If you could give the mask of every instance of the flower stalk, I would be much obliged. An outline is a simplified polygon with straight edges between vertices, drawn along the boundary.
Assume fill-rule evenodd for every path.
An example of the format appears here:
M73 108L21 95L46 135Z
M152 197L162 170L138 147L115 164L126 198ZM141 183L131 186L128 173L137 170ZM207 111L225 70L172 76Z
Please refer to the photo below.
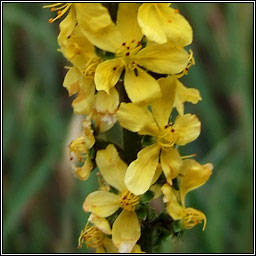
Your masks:
M83 211L92 213L78 239L78 247L86 246L95 249L97 253L154 253L167 236L180 237L186 229L190 229L199 224L203 224L203 231L206 225L206 214L185 204L185 197L187 193L202 186L210 177L213 167L210 163L202 165L193 159L196 155L193 151L188 157L180 155L179 148L193 142L201 133L201 123L196 115L185 111L185 103L197 104L202 99L198 90L184 86L180 79L188 73L190 67L195 64L193 52L185 49L193 41L193 32L188 20L168 3L57 3L44 6L57 13L55 18L50 18L49 23L62 19L59 26L60 30L58 37L59 50L70 63L63 84L70 96L75 95L72 105L75 114L83 115L84 119L79 136L69 144L74 175L84 183L96 167L101 171L98 175L99 189L86 196L83 205ZM112 139L108 136L112 130ZM117 137L122 140L117 143Z

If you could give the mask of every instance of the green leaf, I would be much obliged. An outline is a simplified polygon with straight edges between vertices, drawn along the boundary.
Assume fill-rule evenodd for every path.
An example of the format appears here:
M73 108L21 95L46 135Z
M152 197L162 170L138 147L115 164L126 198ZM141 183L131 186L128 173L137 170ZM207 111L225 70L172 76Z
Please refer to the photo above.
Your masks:
M154 196L154 192L153 192L150 190L147 191L147 192L143 194L140 198L140 201L143 203L147 203L152 200Z
M173 229L175 233L180 232L183 228L182 229L182 224L181 220L176 220L175 222L174 220L172 224L173 228Z
M144 147L149 146L155 143L156 142L156 138L151 136L146 135L142 137L142 146Z
M140 204L136 206L136 213L139 219L141 220L145 220L147 216L147 207L144 205Z

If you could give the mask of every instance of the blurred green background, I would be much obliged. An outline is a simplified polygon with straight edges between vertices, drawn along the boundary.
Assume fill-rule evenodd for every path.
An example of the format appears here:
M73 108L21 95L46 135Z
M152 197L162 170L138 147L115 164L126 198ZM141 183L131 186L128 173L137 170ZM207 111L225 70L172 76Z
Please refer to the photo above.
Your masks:
M77 238L88 217L81 208L85 196L97 186L95 175L91 176L88 182L82 182L73 177L70 164L67 159L67 146L76 134L76 120L72 113L71 100L62 85L65 72L64 66L69 64L57 50L58 22L51 24L47 22L52 13L42 8L41 3L3 3L3 224L3 253L77 253L90 252L85 248L77 249ZM207 184L187 196L187 205L204 211L207 216L207 227L203 233L200 225L191 230L186 230L182 240L166 240L161 247L161 252L172 253L253 253L253 71L253 3L178 3L174 4L192 25L194 32L194 40L192 46L196 62L187 76L182 78L185 85L199 89L203 100L197 105L186 104L185 111L197 114L202 123L202 133L198 139L184 148L183 153L197 153L196 160L202 163L212 162L215 170Z

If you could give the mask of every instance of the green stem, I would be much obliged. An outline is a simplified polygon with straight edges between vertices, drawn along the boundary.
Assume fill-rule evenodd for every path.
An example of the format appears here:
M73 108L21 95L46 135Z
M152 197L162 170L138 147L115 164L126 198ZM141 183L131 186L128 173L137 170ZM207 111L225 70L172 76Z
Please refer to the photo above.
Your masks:
M124 156L124 161L129 164L137 158L137 153L140 151L141 147L141 137L136 133L131 132L125 129L123 129L124 152L125 152Z
M129 164L137 158L137 154L141 149L141 136L136 133L135 133L123 128L123 135L124 149L123 160L128 164ZM131 102L124 88L123 82L119 81L117 85L118 93L119 91L120 102L124 102L127 103Z
M153 230L152 225L151 227L148 223L144 223L146 224L142 227L141 233L141 237L138 243L141 245L142 252L143 251L147 253L152 253L153 241L152 234L153 236Z

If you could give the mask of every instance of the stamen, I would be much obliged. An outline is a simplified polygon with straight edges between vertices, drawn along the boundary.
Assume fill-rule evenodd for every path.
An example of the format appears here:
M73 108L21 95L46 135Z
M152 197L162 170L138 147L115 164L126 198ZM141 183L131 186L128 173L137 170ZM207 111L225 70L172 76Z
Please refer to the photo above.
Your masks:
M202 221L204 221L203 230L204 232L206 225L206 216L201 212L195 209L191 208L186 208L184 214L185 212L185 216L183 218L183 224L184 228L189 229L193 228L196 225L200 223L202 223Z
M157 137L157 143L164 149L168 149L172 148L178 139L178 136L173 127L172 128L173 124L174 123L170 123L166 125L165 124L164 128Z
M188 74L189 68L193 65L195 65L195 61L193 56L193 52L192 50L188 51L190 52L190 55L188 57L188 63L185 69L180 73L175 75L178 79L179 78L183 77L183 76Z
M181 159L185 159L193 157L196 157L197 155L195 152L194 154L183 156L181 156Z
M142 47L141 41L139 41L136 43L135 44L135 40L131 40L133 41L127 42L122 43L121 47L117 49L115 53L117 57L131 56L136 54Z
M82 230L78 239L78 248L81 248L84 241L87 247L93 248L97 248L101 246L102 246L102 242L104 238L104 233L94 226L89 226L88 223L89 225L88 221L84 229Z
M124 209L128 211L135 211L135 208L137 204L139 204L140 199L139 196L137 196L131 193L131 192L127 190L123 192L119 195L119 200L120 206Z
M99 62L100 61L96 58L91 58L87 63L85 70L82 71L82 72L85 77L86 78L90 79L94 79L95 71L97 66Z
M73 3L55 3L57 4L52 4L43 6L43 8L50 8L51 13L52 12L57 11L57 15L55 18L51 18L47 21L50 23L52 23L56 20L60 18L68 11L72 4Z

